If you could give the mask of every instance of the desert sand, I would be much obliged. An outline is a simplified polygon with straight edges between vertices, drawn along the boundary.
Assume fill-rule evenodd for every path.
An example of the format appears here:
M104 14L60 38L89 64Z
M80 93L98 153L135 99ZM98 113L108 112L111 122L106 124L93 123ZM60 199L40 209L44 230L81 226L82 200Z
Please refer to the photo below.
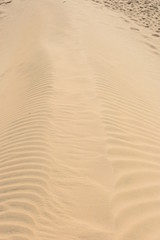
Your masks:
M9 1L2 0L0 4L0 240L160 240L160 57L159 18L152 14L141 20L138 9L131 15L127 3L122 8L119 1L63 0L17 0ZM145 25L145 18L150 24Z

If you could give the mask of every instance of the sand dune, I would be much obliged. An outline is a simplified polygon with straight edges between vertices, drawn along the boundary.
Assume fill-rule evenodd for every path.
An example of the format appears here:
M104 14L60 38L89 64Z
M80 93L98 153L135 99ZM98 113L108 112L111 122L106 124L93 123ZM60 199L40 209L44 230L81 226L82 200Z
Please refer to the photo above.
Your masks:
M160 131L159 127L160 119L160 109L159 105L160 95L160 51L159 40L153 36L152 26L149 30L141 27L121 13L106 8L107 1L50 0L28 1L16 0L0 6L2 13L0 21L0 193L0 240L26 240L33 239L54 240L158 240L160 236ZM124 6L124 10L127 15L128 8Z

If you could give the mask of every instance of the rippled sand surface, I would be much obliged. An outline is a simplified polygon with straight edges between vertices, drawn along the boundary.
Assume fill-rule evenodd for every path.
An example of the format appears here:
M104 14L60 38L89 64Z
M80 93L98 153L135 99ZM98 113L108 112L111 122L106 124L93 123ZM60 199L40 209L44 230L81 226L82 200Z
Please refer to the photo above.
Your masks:
M127 1L57 0L22 0L4 1L0 0L0 7L0 240L160 240L160 234L160 58L160 47L157 26L154 30L151 23L147 29L143 27L135 12L136 22L128 13L128 5L123 4ZM125 14L118 7L122 1Z

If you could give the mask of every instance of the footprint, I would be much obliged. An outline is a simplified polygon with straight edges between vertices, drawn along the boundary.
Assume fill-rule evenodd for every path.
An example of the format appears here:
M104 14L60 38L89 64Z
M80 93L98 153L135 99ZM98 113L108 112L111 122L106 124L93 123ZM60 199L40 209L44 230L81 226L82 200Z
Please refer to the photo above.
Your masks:
M146 39L150 38L146 35L141 35Z
M124 28L122 27L116 27L117 29L124 30Z
M158 34L152 34L152 36L156 37L160 37L160 35Z
M130 29L135 31L139 31L139 29L134 27L130 27Z
M148 46L152 49L157 50L157 48L153 45L149 43L145 42L142 43L146 43L144 44Z
M160 54L158 52L154 51L153 50L153 54L158 55L156 56L160 56Z
M129 23L131 22L123 17L120 18L124 20L124 22Z

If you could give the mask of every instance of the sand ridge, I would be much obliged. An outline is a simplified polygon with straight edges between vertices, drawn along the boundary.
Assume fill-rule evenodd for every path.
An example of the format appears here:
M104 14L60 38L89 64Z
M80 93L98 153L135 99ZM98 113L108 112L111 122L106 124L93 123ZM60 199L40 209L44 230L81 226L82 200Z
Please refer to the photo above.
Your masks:
M0 180L0 239L7 240L47 240L52 239L67 240L158 240L160 235L159 216L160 193L159 189L160 179L159 159L160 153L160 138L159 123L160 119L159 96L160 84L159 80L160 72L159 68L160 60L158 42L150 38L144 38L145 30L137 31L130 28L138 28L134 24L126 23L119 14L106 8L103 4L98 4L91 1L66 0L65 2L57 0L21 1L16 0L9 4L8 15L1 24L0 37Z

